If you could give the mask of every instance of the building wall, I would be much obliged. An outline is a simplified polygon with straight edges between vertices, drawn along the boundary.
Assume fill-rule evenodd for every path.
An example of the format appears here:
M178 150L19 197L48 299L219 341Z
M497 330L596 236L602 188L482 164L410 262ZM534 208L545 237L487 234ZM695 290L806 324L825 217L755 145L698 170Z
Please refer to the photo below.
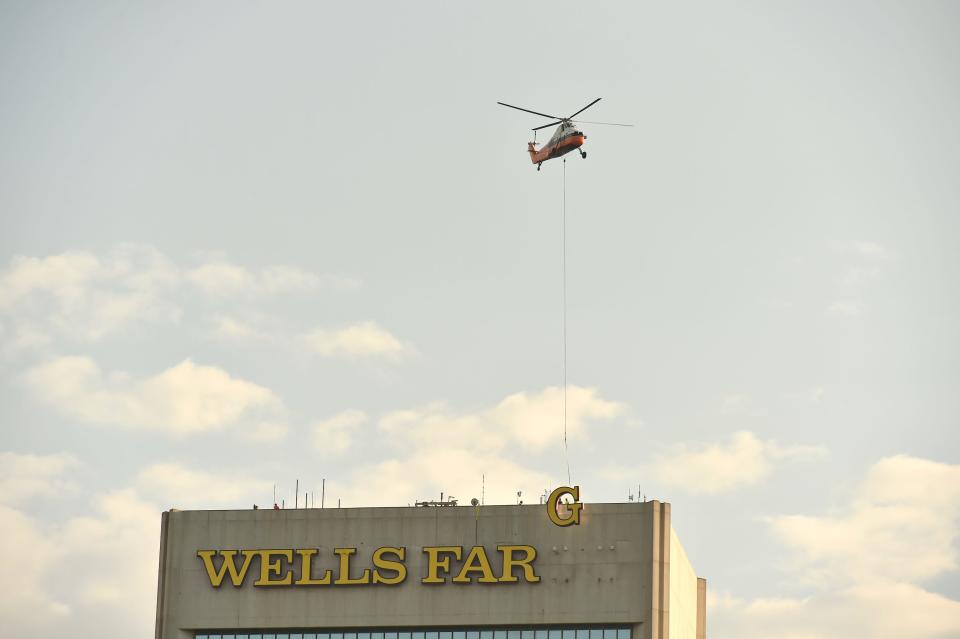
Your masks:
M671 619L669 634L669 639L697 639L697 621L698 579L676 533L671 526L670 561L669 607Z
M670 567L659 560L654 532L664 522L654 522L670 505L649 502L624 504L585 504L579 526L558 527L549 521L544 505L423 508L382 508L216 511L173 511L164 514L157 619L157 639L184 639L197 630L273 628L302 628L578 624L627 624L633 627L634 639L667 639L649 619L654 611L654 579ZM260 570L256 559L243 587L236 588L227 581L219 588L212 587L197 551L203 549L319 548L314 573L338 567L335 547L357 547L357 572L370 565L371 553L380 546L406 547L407 581L396 586L369 585L253 587ZM424 546L463 546L465 554L474 545L484 546L498 575L500 566L497 544L532 545L539 551L535 564L540 583L454 584L424 584L420 582L426 571Z

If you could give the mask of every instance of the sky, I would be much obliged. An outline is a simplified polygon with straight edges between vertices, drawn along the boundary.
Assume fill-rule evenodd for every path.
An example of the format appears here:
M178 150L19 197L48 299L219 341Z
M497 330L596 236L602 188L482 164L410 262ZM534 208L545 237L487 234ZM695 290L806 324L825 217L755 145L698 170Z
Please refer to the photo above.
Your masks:
M570 479L587 503L657 498L672 504L673 525L709 591L709 637L791 639L960 637L960 164L960 7L948 2L510 3L4 2L0 4L0 561L18 576L0 583L0 625L17 637L146 637L153 631L160 513L169 508L244 508L294 502L294 485L328 506L404 505L448 495L496 504L530 502ZM532 166L525 147L542 118L497 106L497 100L563 116L599 97L584 119L635 124L632 129L583 124L588 155ZM564 447L561 268L564 173L566 190L567 442Z

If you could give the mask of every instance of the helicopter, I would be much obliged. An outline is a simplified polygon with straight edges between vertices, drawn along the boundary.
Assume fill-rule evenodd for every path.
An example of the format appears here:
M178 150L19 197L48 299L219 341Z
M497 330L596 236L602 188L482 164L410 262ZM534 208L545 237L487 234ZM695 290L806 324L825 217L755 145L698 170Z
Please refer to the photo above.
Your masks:
M617 126L634 126L629 124L598 122L574 121L573 118L599 102L602 98L598 98L568 117L560 117L534 111L501 102L497 104L550 119L555 121L532 129L534 133L534 141L528 143L528 151L532 163L537 165L538 172L543 162L551 159L560 157L574 150L578 150L582 159L586 159L587 153L580 148L587 139L586 135L574 125L584 123ZM541 149L537 150L536 131L559 125L547 143Z

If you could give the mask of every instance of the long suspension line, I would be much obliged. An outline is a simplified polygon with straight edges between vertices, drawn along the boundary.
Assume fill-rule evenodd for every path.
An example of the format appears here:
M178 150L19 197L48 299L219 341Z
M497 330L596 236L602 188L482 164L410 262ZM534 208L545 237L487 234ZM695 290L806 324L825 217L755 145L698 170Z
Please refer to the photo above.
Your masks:
M563 158L563 173L561 235L562 245L562 258L561 262L562 280L561 304L562 308L562 372L563 394L563 421L564 449L568 480L567 486L572 485L567 437L567 325L566 290L566 158Z

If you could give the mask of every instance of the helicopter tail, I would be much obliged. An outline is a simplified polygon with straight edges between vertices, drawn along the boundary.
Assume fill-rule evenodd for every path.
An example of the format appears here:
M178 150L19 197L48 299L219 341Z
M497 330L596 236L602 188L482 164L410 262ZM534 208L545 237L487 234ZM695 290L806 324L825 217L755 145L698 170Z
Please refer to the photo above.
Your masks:
M528 153L530 154L531 162L535 164L539 163L535 158L537 151L535 147L535 142L528 142Z

